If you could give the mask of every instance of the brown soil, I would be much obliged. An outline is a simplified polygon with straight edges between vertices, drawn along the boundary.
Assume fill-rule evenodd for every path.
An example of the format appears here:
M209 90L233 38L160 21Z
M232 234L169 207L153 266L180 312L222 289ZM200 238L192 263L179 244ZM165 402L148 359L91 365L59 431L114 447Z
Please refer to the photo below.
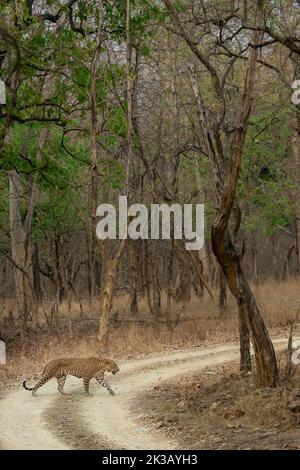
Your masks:
M152 390L140 397L137 408L149 425L164 432L179 443L179 448L192 449L300 449L300 413L295 413L289 410L288 405L295 400L300 402L299 386L300 382L298 373L291 382L283 384L276 389L264 389L257 391L252 374L245 377L240 376L236 363L230 363L225 365L206 370L182 380L155 386Z

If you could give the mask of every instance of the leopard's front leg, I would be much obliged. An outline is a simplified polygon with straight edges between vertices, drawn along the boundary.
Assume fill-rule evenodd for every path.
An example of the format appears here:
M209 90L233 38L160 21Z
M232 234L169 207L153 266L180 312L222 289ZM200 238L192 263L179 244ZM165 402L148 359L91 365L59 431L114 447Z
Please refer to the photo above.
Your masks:
M115 395L115 393L111 387L111 386L108 380L104 378L104 372L103 374L98 373L100 374L95 375L95 377L98 383L107 389L108 391L111 395Z
M102 383L103 387L105 387L111 395L115 395L115 393L111 387L110 383L107 379L103 379Z

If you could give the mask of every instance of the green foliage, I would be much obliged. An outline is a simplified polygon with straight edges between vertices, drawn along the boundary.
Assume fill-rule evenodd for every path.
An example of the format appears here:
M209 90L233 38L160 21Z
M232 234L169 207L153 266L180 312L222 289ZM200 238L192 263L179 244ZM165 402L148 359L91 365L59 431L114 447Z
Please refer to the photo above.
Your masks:
M14 109L15 121L10 130L10 135L0 155L0 187L1 195L7 194L7 175L10 170L15 169L20 173L23 187L27 181L34 177L40 190L40 198L35 211L33 232L36 239L82 227L82 214L88 214L87 201L87 190L90 179L91 154L90 135L91 83L90 69L95 49L95 33L98 22L98 2L79 0L73 8L73 21L78 27L81 23L89 32L84 36L73 30L68 20L62 27L46 22L36 14L29 16L26 0L18 2L4 1L0 8L2 15L15 19L9 23L9 31L14 37L21 52L21 61L19 66L20 84ZM283 107L278 109L274 95L266 97L263 106L256 102L247 135L238 190L238 197L241 205L250 204L254 210L242 220L247 231L261 226L266 233L274 231L276 227L289 225L293 217L293 209L289 195L293 188L284 170L287 148L291 135L289 110ZM126 0L120 0L115 2L103 1L106 42L101 51L96 86L97 115L99 126L97 141L99 148L99 186L118 191L124 187L124 170L121 161L126 151L127 118L126 83L126 69L124 59L126 32ZM130 0L130 38L132 46L142 55L145 62L151 57L151 47L159 28L152 26L163 24L168 14L162 3L144 0ZM181 158L181 170L191 175L196 165L199 187L208 187L206 213L210 218L215 214L215 208L211 197L212 177L211 164L206 156L192 151L189 159ZM209 119L215 119L219 110L209 74L200 70L200 88ZM226 77L231 84L225 83L225 90L233 96L232 103L240 98L240 90L244 71L238 60L231 76ZM46 0L47 9L53 13L63 8L68 15L66 2L55 0ZM171 3L182 18L188 11L189 2L179 0ZM41 150L38 145L40 133L46 127L50 127L49 137ZM180 51L177 57L178 62L191 56L190 51L178 40ZM218 62L218 54L214 54L215 67L224 74L228 66L226 59ZM105 48L108 43L121 53L117 59L112 55L108 58ZM4 220L8 220L8 201L3 197L0 206ZM149 138L144 144L145 158L151 158L153 151ZM170 88L165 102L166 108L173 106L173 93ZM0 117L0 135L6 131L6 115ZM183 101L192 102L188 79ZM221 0L217 6L225 11L228 7L228 1ZM5 60L0 72L4 77L9 73ZM163 73L167 75L170 65L167 58ZM137 136L133 136L136 153L139 145ZM278 8L287 3L281 0L273 5ZM12 93L8 89L8 104L11 104ZM268 21L276 26L276 15ZM5 50L6 44L1 40L1 50ZM267 167L269 172L261 173L262 167ZM205 42L199 43L198 48L204 47ZM196 123L198 118L193 115L192 120ZM232 115L236 111L232 105Z
M288 109L283 109L278 112L266 112L261 115L252 117L247 135L244 157L242 161L241 176L238 193L240 200L245 201L256 208L255 214L244 218L244 225L246 229L253 230L259 227L267 234L277 230L279 226L287 226L291 223L293 216L293 210L289 196L292 184L285 170L285 159L287 159L287 143L291 137L291 130L288 124Z
M136 46L154 34L150 29L148 25L152 22L163 22L165 18L165 13L163 8L153 2L145 0L131 0L130 5L130 35L132 44ZM118 42L123 42L126 35L125 21L126 15L126 0L121 0L113 4L106 2L104 7L105 9L105 16L110 34L112 39ZM145 51L142 46L141 52ZM147 54L147 48L145 50Z
M85 224L84 223L79 216L80 211L87 209L80 197L78 191L74 190L73 191L69 189L65 191L60 191L56 190L46 193L35 209L32 227L32 233L34 241L40 241L50 237L54 238L73 231L83 229Z

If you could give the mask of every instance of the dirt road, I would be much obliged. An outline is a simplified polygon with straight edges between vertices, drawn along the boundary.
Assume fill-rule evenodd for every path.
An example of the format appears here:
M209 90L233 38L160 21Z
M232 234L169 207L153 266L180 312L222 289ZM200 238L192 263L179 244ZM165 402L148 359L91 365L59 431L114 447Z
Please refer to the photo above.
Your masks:
M19 389L8 395L0 401L0 440L2 449L68 449L75 448L154 449L178 449L176 442L159 431L142 427L133 408L135 396L163 381L176 378L184 381L184 376L204 368L238 359L240 350L236 344L226 343L209 347L184 350L156 355L141 359L128 361L120 364L120 372L110 379L117 396L111 396L95 382L91 387L93 397L83 397L82 381L69 376L64 390L72 395L66 398L56 392L56 381L52 380L40 389L36 398L22 388L21 383ZM283 349L287 343L286 338L275 338L274 343L277 350Z

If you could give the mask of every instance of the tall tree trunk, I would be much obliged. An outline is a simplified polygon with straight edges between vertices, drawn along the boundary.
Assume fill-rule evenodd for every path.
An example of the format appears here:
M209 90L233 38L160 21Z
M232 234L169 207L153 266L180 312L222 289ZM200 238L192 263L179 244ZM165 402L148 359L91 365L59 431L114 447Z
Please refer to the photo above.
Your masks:
M112 306L112 300L120 262L123 255L125 243L126 239L122 239L118 245L116 252L112 259L109 259L108 250L104 248L105 241L100 243L100 247L103 272L100 299L100 316L98 334L97 338L102 352L108 348L108 326L109 316ZM127 159L125 171L125 185L126 195L128 197L131 172L132 152L132 78L131 74L132 54L132 47L130 39L130 0L127 0L126 5L126 71L127 93ZM96 50L92 66L91 81L91 94L92 98L91 121L91 139L93 158L93 162L98 163L98 152L96 139L98 126L97 120L96 97L96 84L99 55L104 33L104 29L103 6L101 0L99 2L99 14ZM98 59L95 58L98 53Z
M174 237L172 237L171 242L171 246L168 255L167 276L167 304L166 317L167 323L170 328L171 312L171 304L173 288L173 281L174 259L174 252L175 248Z
M129 246L130 269L130 277L131 281L130 292L130 310L133 315L138 315L138 289L139 283L138 268L137 251L139 248L137 241L131 240Z
M104 39L103 28L103 9L102 0L98 1L98 12L99 16L98 21L98 29L96 37L96 44L90 70L91 78L91 88L90 92L91 100L90 123L91 147L92 152L91 167L90 194L89 193L90 217L90 230L88 244L88 258L87 262L88 280L88 294L89 302L91 302L94 292L94 277L96 250L96 237L95 233L96 229L96 214L98 194L98 182L99 178L98 171L98 167L99 163L98 158L98 147L97 140L98 130L97 107L97 75L99 68L100 55L102 44Z
M53 241L53 250L55 269L56 294L56 298L57 306L63 302L65 293L65 285L64 285L62 273L60 259L61 258L60 253L60 237L56 235Z
M154 240L152 243L151 262L149 267L151 272L152 298L152 310L155 320L158 321L161 317L161 293L159 275L158 265L157 260L159 259L158 248L158 243Z
M295 185L295 235L296 259L296 274L299 275L300 273L300 118L299 113L295 112L293 118L293 127L292 150L294 162L295 173L294 171ZM300 74L300 66L298 66L297 69Z
M250 336L248 327L246 319L244 315L243 309L239 304L239 327L240 349L240 370L243 374L251 371L251 365L250 344Z
M205 255L205 263L206 271L208 279L208 285L211 289L213 287L214 273L214 269L215 259L212 254L211 249L210 242L206 239L204 243Z
M231 292L237 300L239 308L243 314L248 328L250 332L256 360L256 378L258 387L272 386L276 386L278 378L278 374L274 349L264 322L259 310L254 296L242 270L240 263L239 254L231 240L227 230L225 234L218 226L219 217L212 230L212 242L213 250L224 271Z
M214 145L216 135L219 143L221 138L219 134L219 123L211 130L206 114L202 98L195 77L191 75L191 82L198 108L198 113L203 133L206 143L207 151L213 166L213 173L215 181L218 199L218 209L216 218L211 231L211 238L213 251L224 272L229 287L244 315L251 337L255 355L256 365L256 378L258 387L271 386L276 386L278 381L278 373L275 352L264 322L259 310L254 296L242 270L239 251L230 238L229 229L229 220L235 203L237 186L244 147L249 117L251 110L253 98L258 47L252 47L249 56L246 73L242 100L237 124L230 141L230 163L227 172L227 179L224 185L218 158L220 151L220 146ZM225 100L221 84L216 70L213 66L192 41L183 28L176 13L172 8L169 0L164 0L174 17L181 34L194 53L210 73L213 86L219 101L219 120L223 120L225 109ZM262 38L261 28L263 21L264 0L256 0L255 22L258 27L254 29L251 40L251 44L258 45Z
M27 325L27 321L31 315L33 323L37 321L38 304L34 286L33 267L33 250L31 236L31 226L36 202L38 197L37 174L35 174L31 180L26 181L28 187L26 197L24 197L20 176L15 169L9 172L9 184L10 228L12 261L14 270L15 286L18 314L22 336ZM49 128L44 128L40 133L38 139L38 149L36 157L38 161L41 159L41 151L44 146L49 133ZM26 204L26 209L24 217L21 216L21 203L25 198ZM24 140L24 146L25 148L32 134L30 128ZM8 142L11 138L11 134L7 134Z
M114 259L112 260L108 260L106 261L101 283L100 308L101 315L100 316L98 334L98 339L100 347L100 351L106 351L108 348L108 332L109 318L112 306L112 302L116 280L117 270L117 266L118 262Z
M38 301L40 301L42 298L41 277L40 276L39 257L39 253L38 244L34 242L33 249L33 281L35 294Z
M35 294L33 281L32 258L32 246L29 231L30 227L31 216L28 211L27 213L26 220L22 220L20 211L21 201L21 196L20 180L16 170L11 170L9 177L9 188L10 192L9 196L10 208L10 232L11 244L12 260L14 272L15 286L15 291L18 314L18 319L22 336L27 326L27 322L31 314L32 320L36 320L35 316L37 311L37 301ZM29 208L30 212L33 210ZM27 217L29 215L30 221Z
M221 267L219 267L219 309L220 313L224 313L227 303L227 294L226 283L226 279L224 275L223 271Z
M239 326L240 348L240 372L245 373L251 371L251 366L250 343L250 337L249 330L242 306L238 303ZM232 224L231 228L233 240L234 244L236 244L238 239L238 235L240 228L242 218L242 214L239 205L235 203L232 213ZM240 260L242 259L243 251L240 256Z
M251 237L252 241L251 246L251 250L253 262L253 275L255 283L258 285L259 281L258 273L257 256L257 246L255 233L254 231Z

